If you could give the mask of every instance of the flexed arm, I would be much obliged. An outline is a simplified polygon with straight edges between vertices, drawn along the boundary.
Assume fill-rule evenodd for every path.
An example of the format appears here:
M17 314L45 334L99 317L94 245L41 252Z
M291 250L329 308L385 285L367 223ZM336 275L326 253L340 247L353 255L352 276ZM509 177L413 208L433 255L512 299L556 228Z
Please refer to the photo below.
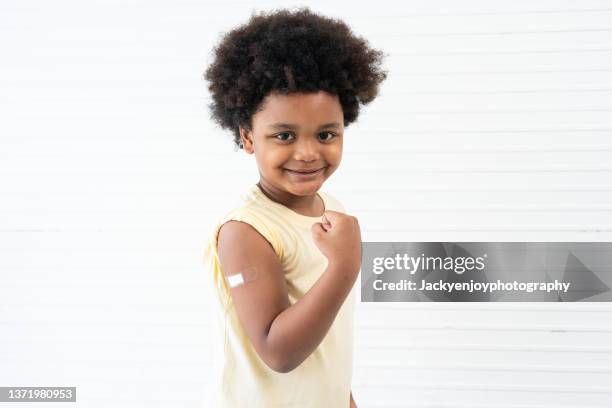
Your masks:
M338 312L354 284L358 274L361 260L361 238L357 218L339 212L325 211L324 223L315 223L312 228L313 239L321 251L328 259L328 267L306 294L292 306L289 301L284 274L279 260L269 242L249 224L237 221L229 221L221 227L218 242L218 253L222 269L228 280L240 273L242 278L232 280L236 283L230 290L237 314L246 333L258 354L269 367L278 372L286 373L300 365L319 345L329 330Z

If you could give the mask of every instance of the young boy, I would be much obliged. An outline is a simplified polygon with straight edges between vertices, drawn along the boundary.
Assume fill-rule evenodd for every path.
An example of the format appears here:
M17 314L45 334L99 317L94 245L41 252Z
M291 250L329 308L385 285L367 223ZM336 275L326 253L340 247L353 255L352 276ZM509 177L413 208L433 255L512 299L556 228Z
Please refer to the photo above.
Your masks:
M318 190L340 165L345 127L357 119L360 105L373 101L386 74L380 69L383 53L368 47L366 40L355 37L343 22L321 16L304 8L294 12L284 10L252 16L248 23L227 33L215 50L215 59L205 74L213 99L211 106L213 120L234 133L234 143L256 158L260 179L242 198L242 203L219 220L205 250L205 262L210 273L211 293L219 335L215 339L215 376L207 391L208 407L356 407L350 388L352 373L354 284L360 269L361 237L357 219L345 213L343 205L333 196Z

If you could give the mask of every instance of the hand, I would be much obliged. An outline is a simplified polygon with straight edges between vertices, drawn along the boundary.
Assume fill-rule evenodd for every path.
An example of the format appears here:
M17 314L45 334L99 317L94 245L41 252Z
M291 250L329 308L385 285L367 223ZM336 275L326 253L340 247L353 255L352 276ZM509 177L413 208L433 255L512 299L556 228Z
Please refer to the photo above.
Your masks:
M359 224L357 218L341 212L329 210L324 212L321 223L316 223L312 226L311 230L314 242L323 254L327 257L329 264L341 266L340 270L349 271L355 278L359 272L361 261L361 237Z

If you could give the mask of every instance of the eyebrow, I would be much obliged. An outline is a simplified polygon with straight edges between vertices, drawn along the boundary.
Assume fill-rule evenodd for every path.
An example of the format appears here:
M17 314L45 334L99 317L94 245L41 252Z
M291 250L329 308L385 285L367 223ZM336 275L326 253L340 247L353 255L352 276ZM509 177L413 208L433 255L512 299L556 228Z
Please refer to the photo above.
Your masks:
M276 123L269 126L272 129L279 129L284 128L295 129L299 129L299 126L293 124L287 123ZM330 122L332 123L327 123L320 126L319 129L337 128L341 127L339 123L337 122Z

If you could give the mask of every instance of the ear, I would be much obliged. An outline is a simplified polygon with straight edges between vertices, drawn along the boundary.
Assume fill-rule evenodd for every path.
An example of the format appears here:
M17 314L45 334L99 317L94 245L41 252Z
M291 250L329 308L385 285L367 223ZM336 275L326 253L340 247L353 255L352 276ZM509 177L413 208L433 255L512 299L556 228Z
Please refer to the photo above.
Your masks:
M243 144L243 149L246 153L250 154L254 154L253 141L252 132L247 130L241 126L239 127L240 137L240 138Z

